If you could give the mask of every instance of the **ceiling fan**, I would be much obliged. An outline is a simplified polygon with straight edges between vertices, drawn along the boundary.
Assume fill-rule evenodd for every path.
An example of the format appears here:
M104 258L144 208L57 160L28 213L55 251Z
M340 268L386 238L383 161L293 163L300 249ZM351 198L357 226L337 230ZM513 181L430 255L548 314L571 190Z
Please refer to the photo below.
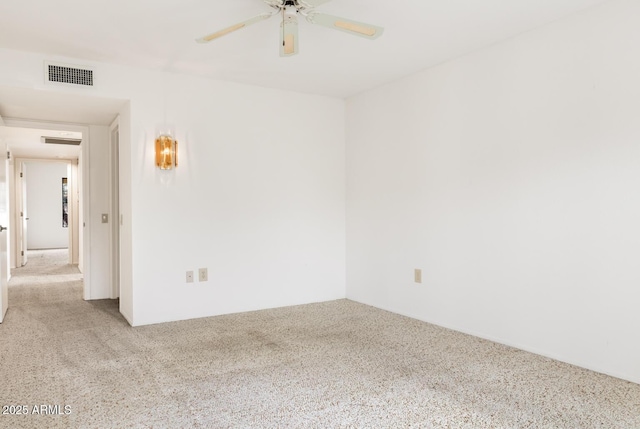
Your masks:
M197 39L197 43L207 43L233 32L269 18L277 14L282 15L282 21L280 35L280 56L285 57L296 55L298 51L298 14L304 17L308 22L374 40L383 34L383 28L377 26L330 15L315 11L314 8L331 0L262 0L275 11L264 13L216 32Z

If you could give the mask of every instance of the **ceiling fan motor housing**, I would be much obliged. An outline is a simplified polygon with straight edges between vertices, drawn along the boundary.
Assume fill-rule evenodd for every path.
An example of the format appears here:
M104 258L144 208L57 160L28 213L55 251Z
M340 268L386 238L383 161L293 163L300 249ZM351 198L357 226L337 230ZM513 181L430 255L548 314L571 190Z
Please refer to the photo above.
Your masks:
M294 6L286 6L283 10L286 17L296 16L297 12L298 12L296 7Z

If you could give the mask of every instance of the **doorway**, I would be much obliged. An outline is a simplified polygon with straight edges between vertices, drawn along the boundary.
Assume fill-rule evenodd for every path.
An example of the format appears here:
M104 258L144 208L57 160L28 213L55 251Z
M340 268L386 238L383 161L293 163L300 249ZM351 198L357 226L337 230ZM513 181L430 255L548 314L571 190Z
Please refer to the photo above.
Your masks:
M79 171L82 158L82 142L86 140L86 127L33 122L24 120L5 120L5 126L0 127L0 136L6 146L6 186L8 193L0 199L6 203L8 215L8 256L3 259L7 264L0 277L9 283L8 289L37 275L43 284L53 285L52 281L47 280L47 275L72 275L78 277L74 287L88 287L90 282L85 281L79 256L87 247L81 233L82 215L79 211L83 176ZM9 300L11 293L3 291L2 304L11 313Z
M70 260L81 269L84 278L82 293L85 300L116 298L120 293L120 287L115 282L121 278L119 244L113 241L120 238L120 216L117 210L122 210L122 205L113 203L111 198L118 195L122 181L113 179L110 172L120 170L112 165L123 153L119 151L110 153L117 148L110 144L112 130L110 126L120 113L124 112L124 121L117 131L118 150L122 141L119 132L124 127L129 130L129 101L90 96L76 97L72 94L41 91L8 89L0 85L0 111L5 124L0 123L0 142L12 152L11 161L6 163L7 173L6 181L14 181L19 168L16 158L57 159L50 156L21 154L14 147L11 136L7 138L6 134L18 128L37 130L47 129L62 133L56 137L70 138L61 134L77 132L81 134L80 153L68 176L67 191L71 199L68 203L67 210L76 214L78 229L72 229L69 223L70 243L79 243L69 247ZM11 186L0 187L7 190L7 196L0 195L0 207L5 200L8 220L0 226L9 226L9 231L0 232L0 239L8 237L8 266L0 271L0 279L9 277L10 266L19 266L16 251L20 241L16 239L16 229L20 217L16 218L16 195L23 195L22 191L16 193L16 186L14 182ZM126 293L123 314L131 321L130 294ZM28 223L33 220L27 206L22 222L27 222L26 237L28 241L30 228ZM26 267L30 265L28 244L22 244L21 252L25 249ZM41 133L34 144L40 149L49 146L40 141ZM0 308L7 306L7 298L0 293ZM35 116L30 119L18 119L27 111ZM124 272L130 273L128 258ZM48 103L38 103L41 98L47 98ZM13 98L4 96L7 90ZM113 265L116 272L110 275ZM7 314L11 314L11 303ZM125 137L125 145L130 140ZM117 255L115 263L111 260ZM27 167L27 181L29 172Z
M13 178L15 202L13 206L14 230L14 243L12 254L16 264L11 264L12 268L19 268L27 265L31 251L39 250L65 249L67 264L78 265L79 231L77 184L78 176L77 172L78 164L77 159L51 159L17 158L13 161L15 172ZM10 177L9 186L13 183Z

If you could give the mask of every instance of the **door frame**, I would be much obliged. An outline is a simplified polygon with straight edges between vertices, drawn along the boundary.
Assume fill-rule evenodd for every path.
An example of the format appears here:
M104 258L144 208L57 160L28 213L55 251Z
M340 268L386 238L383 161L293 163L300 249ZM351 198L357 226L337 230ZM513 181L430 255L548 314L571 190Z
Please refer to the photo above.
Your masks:
M14 234L14 238L13 242L15 243L14 249L10 249L10 253L13 250L13 256L16 262L16 267L20 267L25 266L27 262L25 229L24 228L26 220L28 220L28 214L25 209L25 191L26 187L25 178L25 169L24 162L19 159L14 159L14 177L9 179L14 186L15 204L11 204L14 208L10 216L15 220L11 229Z
M111 230L109 236L110 258L111 298L115 299L120 297L120 293L121 277L120 272L121 260L121 233L120 229L122 222L122 217L120 211L119 163L119 155L120 149L119 138L120 128L118 115L110 126L109 131L109 167L110 171L109 190L111 226Z
M16 157L14 160L15 174L14 183L16 204L12 214L16 220L14 231L16 245L14 251L14 255L16 259L16 268L19 261L22 267L25 265L20 262L25 261L26 255L21 255L20 250L19 241L24 239L24 235L22 226L24 222L21 209L24 205L23 196L24 178L18 175L24 171L24 164L29 163L50 163L65 164L67 167L69 220L68 229L68 264L77 264L77 258L74 259L74 255L77 255L79 246L78 236L79 226L79 216L77 204L77 196L75 192L78 185L76 181L78 180L77 174L74 174L74 166L77 166L77 159L73 158L46 158L24 157ZM17 203L22 201L22 205Z
M78 229L78 253L81 260L80 270L83 274L83 281L84 289L83 298L87 300L91 299L90 253L91 245L90 223L91 219L90 171L89 160L90 149L89 126L23 119L4 118L5 126L12 127L43 129L62 131L80 132L82 134L81 149L79 156L78 162L81 166L81 172L78 171L76 187L79 191L80 204L76 214ZM10 217L10 228L15 229L17 220ZM13 169L18 172L18 168L15 165L17 162L17 158ZM28 158L34 160L39 161L42 159L32 158Z
M8 283L10 276L10 259L8 246L10 241L9 230L9 223L11 207L10 206L8 181L9 177L10 164L9 162L10 154L4 141L0 138L0 148L3 152L0 156L0 162L4 165L0 166L3 171L0 175L4 175L5 189L0 192L3 196L0 220L4 228L0 233L0 323L2 323L8 309ZM4 125L0 117L0 128ZM8 231L5 233L2 231Z

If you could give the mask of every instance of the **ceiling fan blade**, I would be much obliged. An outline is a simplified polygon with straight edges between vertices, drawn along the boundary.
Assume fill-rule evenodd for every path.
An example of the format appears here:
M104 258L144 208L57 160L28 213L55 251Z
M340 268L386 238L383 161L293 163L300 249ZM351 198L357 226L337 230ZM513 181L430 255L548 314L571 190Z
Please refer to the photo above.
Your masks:
M314 8L323 4L327 3L332 0L298 0L298 3L303 7L309 9Z
M280 57L289 57L298 54L298 23L296 15L289 15L285 14L281 26L281 30Z
M317 12L310 12L306 18L311 23L323 26L369 39L375 39L381 36L384 30L382 27L355 21L344 18L338 17Z
M207 43L233 32L239 30L248 26L255 23L265 20L269 18L274 15L271 13L264 13L250 19L226 28L214 33L205 36L195 40L199 43Z
M263 0L264 2L265 3L270 6L279 8L283 5L283 1L285 0Z

